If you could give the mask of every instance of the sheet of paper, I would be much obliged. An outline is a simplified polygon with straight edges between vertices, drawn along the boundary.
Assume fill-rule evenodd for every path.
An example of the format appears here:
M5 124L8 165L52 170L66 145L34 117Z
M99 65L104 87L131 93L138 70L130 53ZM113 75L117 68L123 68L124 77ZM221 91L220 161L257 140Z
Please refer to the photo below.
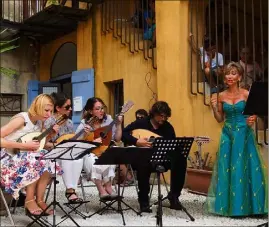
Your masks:
M78 97L74 97L73 100L73 105L74 111L78 111L76 112L81 111L82 111L82 107L83 109L82 104L82 96L76 96Z

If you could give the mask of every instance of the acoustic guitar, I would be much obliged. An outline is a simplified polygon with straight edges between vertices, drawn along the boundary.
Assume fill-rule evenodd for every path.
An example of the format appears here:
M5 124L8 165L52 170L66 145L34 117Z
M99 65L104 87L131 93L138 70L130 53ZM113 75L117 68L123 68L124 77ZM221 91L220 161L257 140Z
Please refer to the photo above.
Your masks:
M112 138L112 130L113 126L117 123L118 119L118 116L122 116L128 111L129 111L134 104L132 101L128 101L123 105L120 113L116 115L115 119L107 126L95 129L92 133L93 133L93 140L89 140L92 138L87 138L88 141L92 141L100 137L102 138L102 145L97 148L96 148L91 152L93 153L98 157L107 149L111 142Z
M55 142L57 144L58 144L64 140L76 140L85 132L83 127L83 129L82 129L78 132L75 134L76 133L65 134L59 137ZM92 117L87 121L84 123L92 127L93 124L99 120L97 117ZM90 133L84 136L84 140L86 140L90 141L94 140L94 134L92 133Z
M59 125L63 124L68 118L68 116L66 115L62 115L57 119L56 120L55 124L51 125L49 128L42 132L34 132L28 133L24 135L17 140L17 142L22 143L24 143L35 140L38 141L39 141L40 145L36 152L37 152L43 149L45 145L46 141L46 136L50 134L53 130L54 125L58 124ZM19 152L28 152L23 150L17 149L12 149L12 153L13 151L15 154Z

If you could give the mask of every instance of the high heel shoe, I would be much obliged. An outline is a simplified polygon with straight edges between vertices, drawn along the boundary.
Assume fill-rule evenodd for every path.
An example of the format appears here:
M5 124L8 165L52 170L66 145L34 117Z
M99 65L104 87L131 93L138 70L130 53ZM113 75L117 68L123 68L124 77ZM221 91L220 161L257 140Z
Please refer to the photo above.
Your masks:
M47 204L43 201L41 200L37 202L38 206L42 209L43 213L45 210L45 214L52 215L53 214L53 210L51 209L47 209ZM45 205L41 207L40 205L43 204Z
M33 210L31 210L25 206L25 214L28 216L34 216L38 217L42 215L43 217L43 210L41 208ZM31 202L35 202L35 200L33 199L31 200L25 201L25 205Z

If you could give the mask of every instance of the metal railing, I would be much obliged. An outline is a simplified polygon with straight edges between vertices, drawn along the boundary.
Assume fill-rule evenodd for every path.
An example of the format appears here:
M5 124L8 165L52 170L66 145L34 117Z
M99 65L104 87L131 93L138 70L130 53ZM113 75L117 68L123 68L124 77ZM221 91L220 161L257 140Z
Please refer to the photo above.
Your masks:
M7 20L13 22L21 23L25 20L32 16L41 11L45 8L47 4L54 2L60 3L60 0L52 0L54 1L48 0L1 0L1 10L2 14L1 15L1 19Z
M232 61L240 63L244 69L244 73L242 85L247 90L253 81L268 81L268 38L267 34L268 28L268 1L260 0L250 0L189 0L190 4L189 10L190 34L189 38L191 58L190 59L190 92L192 96L203 95L204 105L208 106L213 93L216 93L218 97L220 91L225 88L224 80L223 67ZM268 117L259 117L255 125L256 138L259 144L268 144L267 138L268 124ZM213 49L215 50L215 56L221 55L223 58L223 63L218 61L218 57L215 58L216 62L215 70L211 63L209 63L209 68L210 74L206 73L206 62L205 55ZM259 138L258 130L263 130L263 138ZM209 44L206 51L206 39Z
M152 60L152 66L155 70L157 68L156 63L156 54L155 50L156 44L155 26L156 28L155 19L155 5L154 7L155 0L105 0L102 4L102 14L101 31L103 35L105 35L112 32L114 38L119 40L122 45L128 47L130 53L134 54L143 51L143 55L145 60ZM149 18L146 21L145 17Z

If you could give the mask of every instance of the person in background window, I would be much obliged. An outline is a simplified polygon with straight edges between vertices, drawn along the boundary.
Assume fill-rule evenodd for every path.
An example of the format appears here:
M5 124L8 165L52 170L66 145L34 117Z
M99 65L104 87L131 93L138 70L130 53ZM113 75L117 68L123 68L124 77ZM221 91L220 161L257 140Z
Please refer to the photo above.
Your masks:
M206 78L206 80L209 84L211 88L211 93L215 93L223 89L223 78L222 80L224 62L223 60L223 56L221 53L217 52L216 45L215 41L211 39L206 37L204 41L204 45L200 49L201 60L202 68L204 71ZM219 87L216 87L218 83Z
M151 40L152 42L152 46L151 44L150 48L155 48L156 46L156 28L155 11L155 0L149 0L149 4L148 11L146 8L144 11L144 22L145 20L144 27L144 36L143 34L144 40Z
M240 60L239 62L242 67L243 67L244 71L244 79L243 77L240 83L240 86L248 90L250 89L250 87L255 80L259 80L261 76L261 69L259 65L255 62L253 62L253 61L249 47L244 47L241 49L240 56ZM255 70L255 74L254 72Z
M268 213L268 203L267 198L268 178L266 168L262 160L252 127L256 119L256 116L244 116L243 113L249 93L248 91L239 87L239 83L243 75L243 69L241 65L234 62L230 62L225 70L225 82L228 87L225 91L220 93L218 100L215 94L211 100L211 105L213 109L215 119L220 123L224 122L220 139L219 148L216 159L213 173L206 203L208 212L224 216L238 216L261 215Z
M148 116L148 112L144 109L138 109L135 113L136 120L141 119L142 119Z
M17 142L20 137L32 132L41 132L43 129L43 124L51 115L53 111L54 105L53 99L49 95L41 94L34 99L28 111L29 112L22 112L16 115L5 125L1 127L1 186L16 199L17 199L21 190L26 188L25 210L28 215L38 216L47 208L47 204L44 201L44 196L47 185L51 178L51 174L61 174L62 172L58 164L56 166L56 171L54 168L55 164L50 161L37 158L46 153L46 150L37 151L41 144L36 140L31 141L24 143ZM54 125L53 128L54 132L47 137L48 140L57 133L59 129L59 125ZM53 210L46 210L46 215L52 214ZM19 149L19 151L15 153L14 149Z

